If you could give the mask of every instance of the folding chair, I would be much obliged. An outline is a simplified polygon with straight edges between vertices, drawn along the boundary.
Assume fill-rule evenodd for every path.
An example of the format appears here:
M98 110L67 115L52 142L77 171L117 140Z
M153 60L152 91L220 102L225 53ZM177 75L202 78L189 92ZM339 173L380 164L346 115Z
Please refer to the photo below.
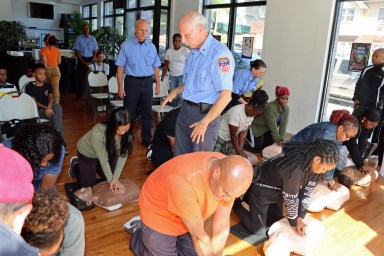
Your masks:
M94 101L99 101L107 100L111 97L108 91L108 80L106 75L102 72L91 72L88 74L89 92L89 98L91 102L94 114L94 121L96 121L96 119L98 112L97 106L104 106L101 104L97 104L95 105ZM94 92L97 90L101 91L104 86L107 92Z
M36 81L34 77L27 77L26 75L22 75L24 76L21 76L18 82L19 88L20 91L24 93L25 93L25 86L27 83Z
M174 108L168 105L165 105L163 109L160 108L160 106L163 100L168 94L168 89L164 83L162 82L160 82L160 92L157 96L155 93L155 89L156 83L153 84L153 99L159 99L160 103L160 105L153 105L152 107L152 111L158 113L160 116L161 121L162 119L162 113L167 113L173 109L175 109Z
M108 83L108 87L109 93L110 93L112 98L109 99L109 105L112 110L123 106L123 100L117 100L118 98L118 87L117 78L116 76L112 76L109 80ZM123 88L124 86L124 77L123 79Z
M0 97L0 123L4 123L14 119L24 120L28 119L32 119L36 118L37 121L40 122L40 120L36 103L32 97L25 93L21 93L15 96L16 92L10 92L5 94ZM2 139L2 133L0 128L0 139Z

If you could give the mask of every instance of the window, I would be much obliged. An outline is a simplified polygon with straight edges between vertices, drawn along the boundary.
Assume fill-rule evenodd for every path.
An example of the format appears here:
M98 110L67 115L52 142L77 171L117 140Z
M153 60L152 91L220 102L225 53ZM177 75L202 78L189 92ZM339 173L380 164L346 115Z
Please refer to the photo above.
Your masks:
M123 35L124 31L124 10L121 8L117 9L113 9L113 1L105 1L104 4L104 17L103 26L109 26L114 28L118 31L120 35Z
M384 8L379 8L378 14L377 18L378 24L384 24Z
M371 55L375 49L384 48L384 36L382 32L377 30L377 23L384 20L384 6L383 1L376 0L356 1L346 1L342 0L337 5L335 19L335 26L333 34L334 41L331 44L330 48L331 52L331 56L328 62L328 67L329 71L326 83L326 90L323 97L325 104L322 110L321 120L328 121L332 111L336 109L346 109L353 112L353 103L352 98L354 94L356 83L360 75L361 71L349 71L349 62L353 43L371 43ZM371 65L371 57L370 58L367 65Z
M341 21L344 22L353 22L354 20L355 13L355 9L353 8L347 8L342 10L342 14Z
M141 18L147 20L149 24L148 38L154 43L158 50L160 59L163 61L165 54L165 50L168 46L169 20L170 4L170 0L126 0L125 21L121 20L125 25L125 32L128 38L133 37L135 32L134 27L136 21Z
M236 66L235 69L240 69L249 68L250 61L261 58L264 30L264 26L266 7L266 1L252 0L205 0L204 5L204 16L208 18L209 29L211 34L218 40L227 45L233 54ZM253 37L253 41L252 54L251 59L242 57L242 52L243 38Z
M97 5L96 3L94 4L86 5L82 6L82 18L90 24L91 31L92 30L96 30L97 28Z

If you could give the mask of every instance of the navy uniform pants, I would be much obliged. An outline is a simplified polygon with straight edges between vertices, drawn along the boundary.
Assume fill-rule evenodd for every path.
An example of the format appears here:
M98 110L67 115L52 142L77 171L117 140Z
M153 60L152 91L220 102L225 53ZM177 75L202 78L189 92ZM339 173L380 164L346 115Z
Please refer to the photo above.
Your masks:
M220 123L220 115L209 124L205 133L204 138L204 142L199 142L198 144L192 141L191 136L193 128L188 127L191 125L201 120L206 114L201 111L198 105L189 105L187 100L183 100L176 124L175 137L175 146L174 155L176 156L188 153L202 151L213 151L215 144L217 140L217 135Z
M124 83L125 93L124 102L124 106L128 111L131 117L131 123L136 112L139 106L141 106L142 128L141 134L142 142L149 145L151 142L152 113L153 89L153 84L154 80L152 76L144 78L137 78L126 75Z

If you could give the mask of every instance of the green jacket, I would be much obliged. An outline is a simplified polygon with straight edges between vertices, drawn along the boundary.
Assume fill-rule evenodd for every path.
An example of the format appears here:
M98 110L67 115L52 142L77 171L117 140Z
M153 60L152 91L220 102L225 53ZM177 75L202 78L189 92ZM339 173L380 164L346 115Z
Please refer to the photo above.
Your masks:
M289 108L287 105L283 108L281 107L276 99L266 105L263 114L259 116L254 118L251 126L254 137L258 137L270 130L272 137L275 142L284 141L288 121L289 113ZM277 120L282 110L283 112L281 117L281 121L279 126L277 126Z
M106 149L105 143L105 137L106 125L100 123L97 124L86 134L78 141L77 146L78 151L83 155L90 158L97 158L99 161L104 174L106 177L108 182L112 182L112 179L118 180L124 166L126 162L127 158L119 155L117 161L115 169L113 175L109 162L108 153ZM121 136L115 142L117 152L120 152L120 146Z

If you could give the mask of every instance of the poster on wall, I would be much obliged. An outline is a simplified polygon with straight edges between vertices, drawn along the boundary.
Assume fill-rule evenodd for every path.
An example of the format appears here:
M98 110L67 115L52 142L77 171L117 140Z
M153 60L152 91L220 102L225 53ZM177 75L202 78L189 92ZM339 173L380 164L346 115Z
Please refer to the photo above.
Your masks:
M243 38L242 49L241 58L245 58L252 59L252 55L253 49L254 38L252 37L245 37Z
M370 55L371 44L369 43L352 43L352 45L349 63L348 70L351 71L362 71L368 64L369 57Z

